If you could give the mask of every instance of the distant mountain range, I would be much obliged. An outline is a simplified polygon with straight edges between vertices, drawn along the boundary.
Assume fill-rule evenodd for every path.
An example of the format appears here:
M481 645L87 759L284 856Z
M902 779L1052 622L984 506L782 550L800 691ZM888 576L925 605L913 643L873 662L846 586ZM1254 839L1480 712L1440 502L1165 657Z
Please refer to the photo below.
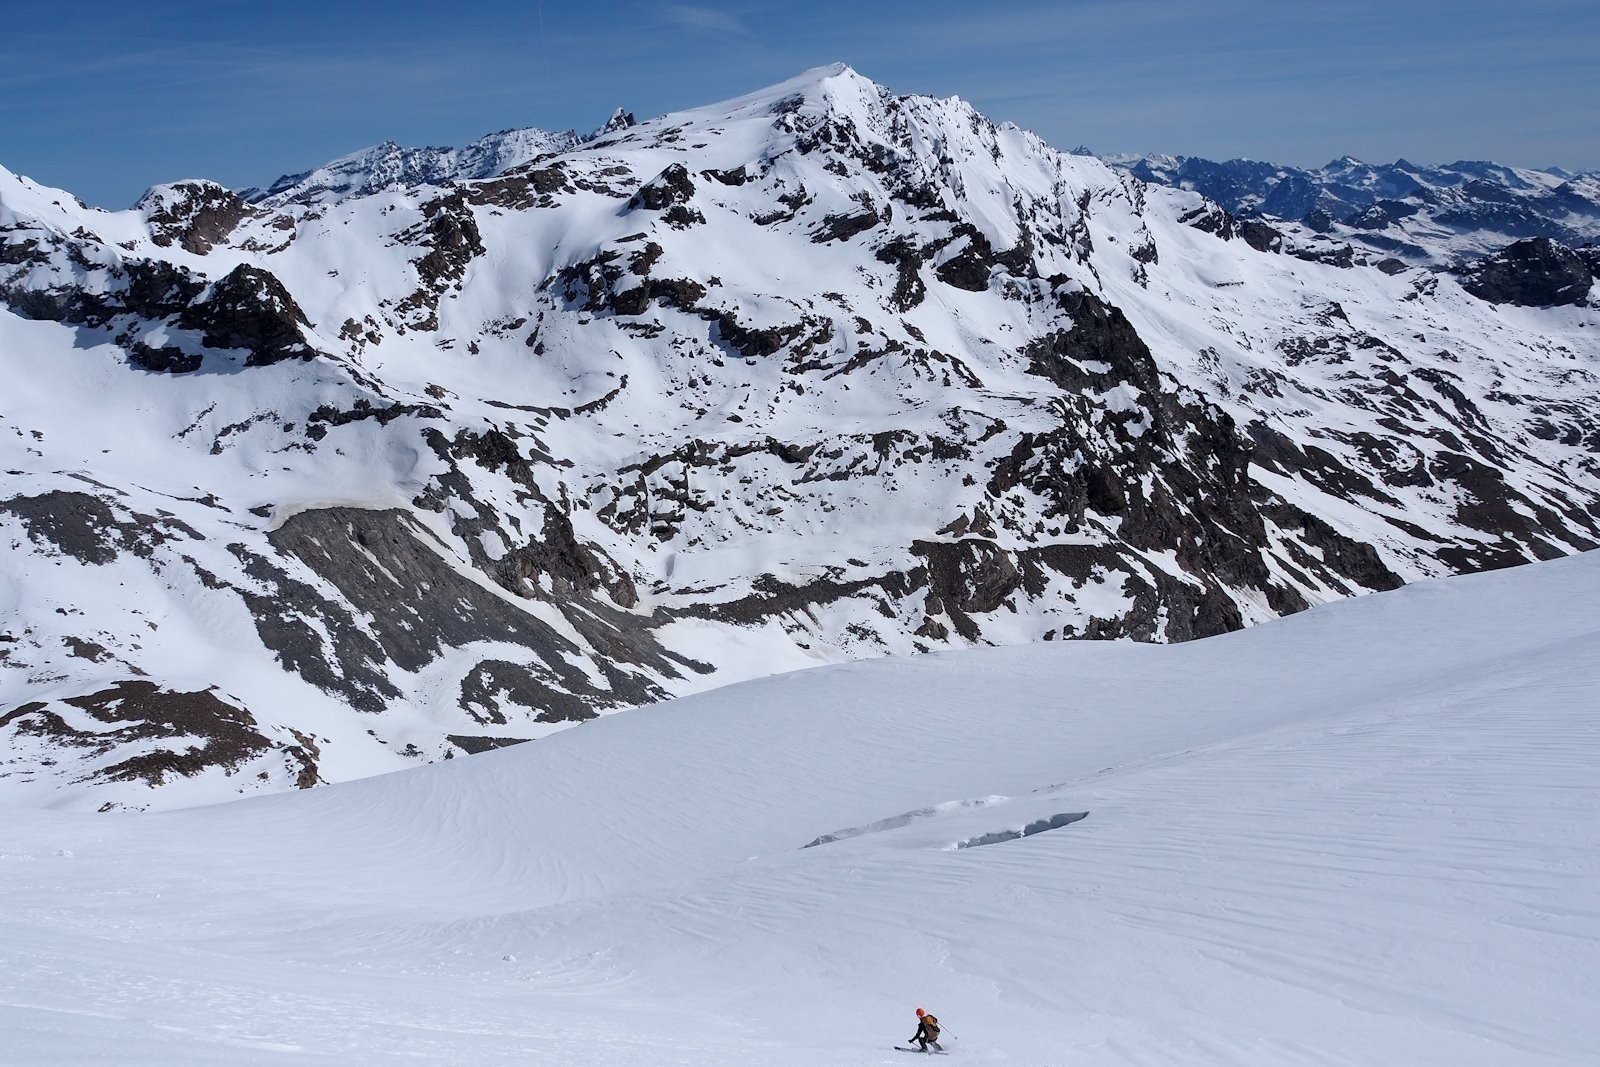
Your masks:
M1449 164L1420 166L1404 160L1374 166L1345 156L1315 171L1249 160L1212 161L1195 157L1153 156L1111 156L1106 161L1147 182L1199 192L1241 219L1264 219L1289 224L1415 265L1457 266L1522 239L1541 238L1573 247L1600 241L1600 174L1515 168L1489 162L1461 161Z
M271 206L318 204L371 195L389 188L410 188L492 177L540 158L568 151L583 143L636 124L633 115L619 108L608 122L586 137L573 131L554 133L532 128L512 129L491 133L462 148L440 147L407 148L390 141L336 159L309 171L282 176L268 187L240 189L237 195L249 203Z
M250 203L274 206L323 203L372 195L385 189L437 185L452 181L488 178L542 156L569 150L582 140L574 132L552 133L536 129L513 129L490 134L462 148L438 147L409 148L390 141L338 158L312 170L283 176L266 188L241 189L237 195Z
M636 123L624 112L590 136L510 130L461 149L380 146L250 191L194 180L156 187L131 211L105 212L0 169L0 539L0 800L136 810L340 780L526 740L615 709L807 664L977 645L1072 639L1191 640L1416 579L1561 556L1600 544L1600 321L1584 239L1595 178L1498 169L1333 166L1314 179L1282 168L1183 161L1117 161L1065 154L958 101L901 95L835 66L726 102ZM1564 240L1504 228L1553 217L1566 204Z

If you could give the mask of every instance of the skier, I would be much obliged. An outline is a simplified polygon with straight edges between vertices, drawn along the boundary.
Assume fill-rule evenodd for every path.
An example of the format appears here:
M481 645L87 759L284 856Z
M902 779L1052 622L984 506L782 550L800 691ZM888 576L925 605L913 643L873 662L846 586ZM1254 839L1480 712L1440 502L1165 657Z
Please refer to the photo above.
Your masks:
M930 1052L930 1044L933 1051L944 1051L938 1040L940 1029L937 1018L919 1006L915 1011L918 1018L917 1029L911 1041L917 1044L922 1052Z

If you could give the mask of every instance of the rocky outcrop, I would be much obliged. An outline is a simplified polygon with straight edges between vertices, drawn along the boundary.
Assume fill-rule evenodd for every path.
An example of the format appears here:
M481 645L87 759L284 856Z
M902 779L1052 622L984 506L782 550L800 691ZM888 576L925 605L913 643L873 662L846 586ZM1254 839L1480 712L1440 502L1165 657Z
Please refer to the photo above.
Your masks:
M418 288L393 306L400 330L433 330L439 326L438 307L445 294L460 290L470 262L486 253L476 217L464 193L458 190L422 205L423 222L404 231L399 240L427 249L425 253L413 261Z
M523 565L572 578L546 595L574 609L570 616L584 645L457 572L428 540L430 536L402 512L328 509L297 514L270 535L272 544L283 555L297 560L339 593L337 600L322 594L268 558L247 558L247 571L269 588L266 594L248 594L262 641L288 666L314 685L343 695L357 708L375 711L401 694L392 675L415 674L447 652L483 643L523 649L524 663L501 662L494 674L501 689L546 695L529 709L537 716L583 718L600 709L655 701L664 694L643 665L672 678L679 668L653 641L650 620L575 601L586 588L579 551L571 547L548 562L532 554ZM606 688L598 687L591 672L577 665L591 649L603 650ZM476 673L462 682L462 701L480 700L485 680Z
M695 185L685 166L680 163L672 163L653 179L641 186L630 202L630 206L661 213L664 221L675 228L681 229L705 222L703 214L692 205L695 193Z
M1461 285L1469 292L1485 301L1535 307L1585 304L1595 279L1590 265L1574 251L1546 238L1536 238L1514 243L1497 254L1483 258L1462 272Z
M229 776L260 762L260 757L277 749L294 786L308 788L319 783L316 743L302 737L292 744L277 744L262 731L254 715L210 689L190 692L172 691L145 679L128 679L90 693L29 702L0 712L0 738L10 738L10 748L29 741L43 741L71 756L82 785L137 783L154 789L176 778L218 772ZM37 769L13 766L11 760L0 760L0 777L30 777Z
M264 366L291 359L308 360L317 356L302 330L310 325L304 313L277 276L264 269L243 263L211 286L204 296L181 312L177 321L184 328L200 331L207 348L244 351L246 367Z
M628 129L638 124L634 114L619 106L611 117L593 134L596 138Z
M18 496L0 501L0 514L15 515L31 540L43 548L89 565L102 566L112 563L125 553L147 560L157 548L175 539L203 540L203 534L170 516L158 516L115 508L101 496L89 492L56 490L33 496Z
M306 339L307 318L281 280L264 268L243 263L212 283L182 266L154 259L124 258L87 237L57 235L13 239L6 247L18 266L55 268L43 286L19 271L9 283L0 269L0 300L23 317L114 331L106 338L126 350L130 363L144 370L185 374L203 367L204 354L187 345L148 342L145 337L168 327L198 333L203 346L233 353L242 351L244 366L265 366L288 359L308 360L317 354ZM72 269L59 269L64 259ZM192 232L180 226L175 232Z
M147 192L136 208L146 217L155 244L166 247L176 244L195 255L206 255L215 245L224 243L243 220L257 216L259 212L236 194L213 182L191 181L158 187Z

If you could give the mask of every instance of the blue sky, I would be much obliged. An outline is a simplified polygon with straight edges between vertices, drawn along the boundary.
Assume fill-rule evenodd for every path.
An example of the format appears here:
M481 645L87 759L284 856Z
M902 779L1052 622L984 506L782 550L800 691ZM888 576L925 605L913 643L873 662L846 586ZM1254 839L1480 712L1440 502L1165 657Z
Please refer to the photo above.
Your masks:
M962 96L991 116L1031 128L1059 147L1254 158L1313 166L1345 153L1373 161L1487 158L1519 165L1600 169L1600 0L1098 0L840 3L440 2L341 3L337 0L7 0L0 17L0 164L110 208L128 206L150 183L202 176L233 186L255 185L374 143L460 144L509 126L592 129L620 105L643 117L731 97L824 63L843 61L898 92Z

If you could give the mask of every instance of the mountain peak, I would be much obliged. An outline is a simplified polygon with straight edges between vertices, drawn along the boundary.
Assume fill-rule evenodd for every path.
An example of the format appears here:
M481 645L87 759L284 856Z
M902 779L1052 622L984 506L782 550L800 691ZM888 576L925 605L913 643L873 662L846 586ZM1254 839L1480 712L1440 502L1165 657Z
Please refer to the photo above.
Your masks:
M228 192L224 186L208 179L191 178L167 182L152 186L143 194L135 206L135 210L147 214L161 208L173 200L191 196L197 193Z
M808 69L783 84L813 84L824 87L830 83L859 84L879 88L877 84L860 74L845 62L834 62Z
M872 128L883 115L883 104L894 95L844 62L817 66L783 81L728 100L662 116L640 123L631 111L619 106L605 123L586 136L572 131L553 133L537 128L515 128L489 134L463 147L405 147L391 140L341 156L310 170L282 176L267 187L237 190L244 201L279 206L291 203L324 203L370 195L383 189L494 177L543 155L569 151L592 142L634 141L685 126L720 126L728 121L799 112L848 118L860 129Z
M684 116L713 116L733 117L769 112L780 105L786 111L810 108L833 110L849 109L888 94L888 90L857 72L846 63L837 62L809 69L795 76L739 96L668 117L674 119Z
M637 124L635 116L620 105L608 120L592 135L591 139L632 127Z

